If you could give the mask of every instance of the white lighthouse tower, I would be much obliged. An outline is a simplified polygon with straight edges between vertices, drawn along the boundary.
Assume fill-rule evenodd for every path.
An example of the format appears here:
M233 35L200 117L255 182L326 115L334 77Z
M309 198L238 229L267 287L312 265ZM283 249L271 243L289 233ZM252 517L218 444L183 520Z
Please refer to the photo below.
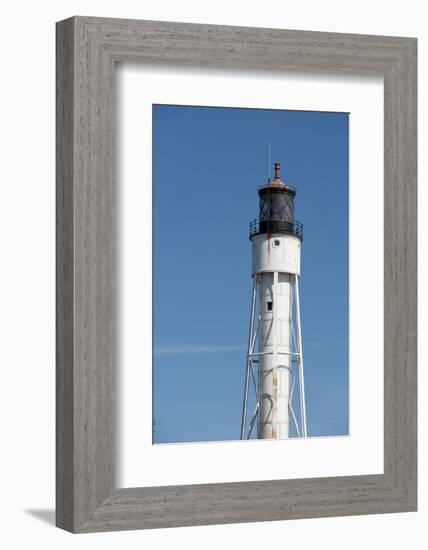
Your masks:
M258 189L259 199L259 218L250 223L250 239L252 243L252 268L253 286L241 428L241 439L249 439L257 420L257 438L262 439L287 439L292 433L299 437L307 437L302 344L299 293L300 262L303 225L294 219L294 209L295 189L280 180L280 163L275 163L275 178ZM255 410L249 417L250 391L254 391Z

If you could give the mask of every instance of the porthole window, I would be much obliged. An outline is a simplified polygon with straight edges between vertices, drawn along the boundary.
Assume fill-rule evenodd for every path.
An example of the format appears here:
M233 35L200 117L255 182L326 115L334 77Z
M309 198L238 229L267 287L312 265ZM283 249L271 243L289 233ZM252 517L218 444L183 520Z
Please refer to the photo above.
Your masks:
M274 247L277 248L279 247L281 243L279 239L274 239L273 244Z

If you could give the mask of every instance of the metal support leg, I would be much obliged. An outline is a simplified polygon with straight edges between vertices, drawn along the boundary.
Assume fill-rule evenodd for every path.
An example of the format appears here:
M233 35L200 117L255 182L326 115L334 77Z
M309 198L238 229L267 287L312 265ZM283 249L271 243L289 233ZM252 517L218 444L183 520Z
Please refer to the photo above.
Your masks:
M296 303L297 339L298 348L297 350L300 356L299 365L299 378L300 400L301 417L302 437L307 437L306 411L305 400L304 375L303 353L302 348L302 333L301 329L300 306L299 283L299 277L295 275Z
M241 439L245 439L245 432L247 420L248 397L249 387L250 369L252 368L251 361L251 354L253 342L254 322L256 305L257 291L257 275L254 275L253 286L251 309L250 325L249 330L248 342L247 351L247 357L245 377L244 390L244 395L242 412L241 431Z

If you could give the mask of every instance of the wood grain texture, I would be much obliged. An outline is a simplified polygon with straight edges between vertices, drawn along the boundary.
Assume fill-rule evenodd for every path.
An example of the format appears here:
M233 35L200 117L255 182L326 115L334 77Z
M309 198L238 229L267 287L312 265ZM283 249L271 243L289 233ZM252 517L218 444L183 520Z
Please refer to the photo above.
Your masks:
M73 273L74 259L74 248L73 237L74 215L73 207L74 201L74 172L73 168L74 152L74 23L59 26L56 38L56 46L57 66L62 68L56 72L57 107L56 112L56 287L56 517L57 525L65 529L72 530L74 525L74 438L73 434L74 402L74 351L73 347L74 325L73 303L74 287Z
M410 511L416 510L417 491L416 406L416 39L406 38L112 19L77 17L57 23L57 525L72 532L84 532L288 519L296 518ZM384 474L364 476L114 489L115 425L114 421L115 311L115 207L113 106L114 63L119 61L152 64L202 66L251 71L298 71L383 75L385 95L384 300L385 377L384 392Z

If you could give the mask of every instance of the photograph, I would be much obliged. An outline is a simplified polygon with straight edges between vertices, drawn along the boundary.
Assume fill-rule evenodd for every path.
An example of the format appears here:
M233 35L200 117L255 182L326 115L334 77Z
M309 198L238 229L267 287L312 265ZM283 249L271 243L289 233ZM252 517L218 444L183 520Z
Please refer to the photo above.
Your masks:
M349 113L156 104L152 108L153 156L153 444L241 440L349 436Z

